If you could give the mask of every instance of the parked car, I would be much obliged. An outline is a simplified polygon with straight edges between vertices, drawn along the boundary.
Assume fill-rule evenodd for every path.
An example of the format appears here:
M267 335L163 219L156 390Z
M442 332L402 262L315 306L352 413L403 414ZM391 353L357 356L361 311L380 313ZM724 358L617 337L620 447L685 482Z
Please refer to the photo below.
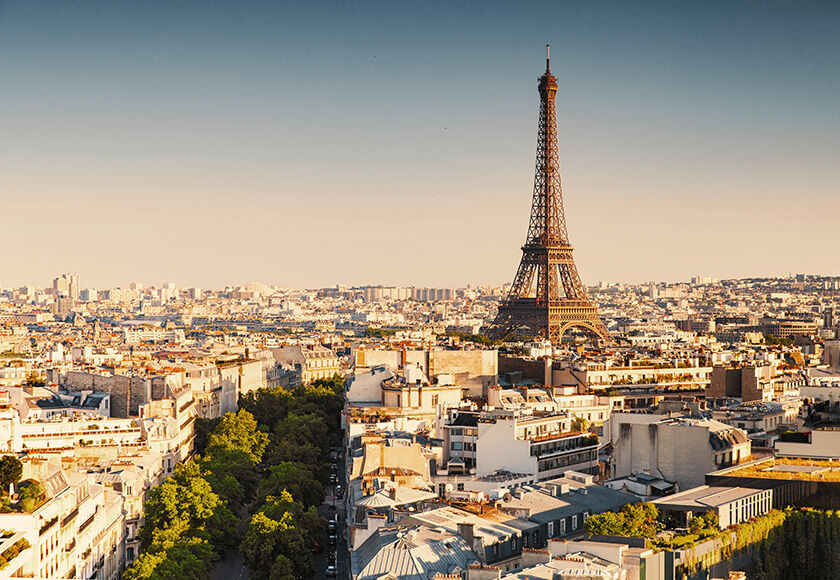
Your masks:
M336 545L337 541L337 537L335 533L330 533L328 539L329 544L332 545Z
M326 569L325 573L327 577L336 577L337 575L337 569L335 565L328 565Z

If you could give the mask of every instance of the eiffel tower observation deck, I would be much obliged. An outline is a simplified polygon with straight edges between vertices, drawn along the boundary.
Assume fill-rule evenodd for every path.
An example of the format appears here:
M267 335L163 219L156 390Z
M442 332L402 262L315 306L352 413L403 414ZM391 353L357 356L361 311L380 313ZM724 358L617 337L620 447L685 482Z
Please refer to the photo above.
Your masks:
M533 197L527 238L522 248L523 255L509 293L500 305L497 316L491 326L491 333L499 339L511 334L540 335L558 347L565 333L573 327L592 339L612 343L613 339L599 317L596 306L588 297L582 284L572 255L573 249L569 242L564 211L557 144L555 97L557 90L557 78L550 73L550 53L547 45L546 72L537 80L540 99L540 112Z

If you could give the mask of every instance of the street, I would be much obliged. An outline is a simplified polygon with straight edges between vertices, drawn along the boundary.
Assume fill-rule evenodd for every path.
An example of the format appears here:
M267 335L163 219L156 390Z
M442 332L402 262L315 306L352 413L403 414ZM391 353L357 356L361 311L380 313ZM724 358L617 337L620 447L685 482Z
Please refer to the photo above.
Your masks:
M314 556L314 564L316 572L315 578L320 579L328 578L325 573L330 552L334 550L337 555L336 561L337 567L337 578L345 579L349 577L349 567L347 545L345 536L346 528L346 517L343 500L335 496L335 486L329 486L326 491L324 503L319 508L319 514L329 520L336 514L341 518L338 527L338 536L336 545L330 546L327 542L327 537L323 539L325 546L324 550ZM330 509L333 504L335 509Z

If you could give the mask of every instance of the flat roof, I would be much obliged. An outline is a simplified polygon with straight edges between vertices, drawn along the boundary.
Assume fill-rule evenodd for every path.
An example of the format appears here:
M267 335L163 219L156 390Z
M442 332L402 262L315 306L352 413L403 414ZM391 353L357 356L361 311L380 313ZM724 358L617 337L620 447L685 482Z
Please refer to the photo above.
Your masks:
M813 474L822 473L828 471L828 467L808 465L776 465L762 470L766 472L776 472L799 473Z
M736 501L766 491L760 489L737 487L711 487L705 485L659 499L652 502L658 506L667 506L688 509L704 509L720 507Z
M810 459L785 457L776 457L723 470L709 474L730 477L757 478L766 479L816 481L825 481L840 482L840 461L836 460Z

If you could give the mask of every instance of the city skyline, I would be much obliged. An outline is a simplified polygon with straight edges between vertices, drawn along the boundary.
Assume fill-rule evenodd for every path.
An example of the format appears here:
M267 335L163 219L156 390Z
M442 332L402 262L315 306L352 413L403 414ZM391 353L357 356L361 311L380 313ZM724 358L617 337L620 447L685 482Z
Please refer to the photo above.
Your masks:
M432 6L424 9L383 5L295 8L258 3L241 8L184 3L115 9L102 2L73 6L38 2L0 6L0 74L9 81L3 132L14 137L0 143L0 168L6 177L2 197L8 216L1 235L9 250L0 286L45 285L59 272L78 271L85 287L110 287L132 280L171 280L182 286L219 287L240 279L301 288L372 283L446 287L506 283L520 252L530 200L536 122L533 83L542 70L543 44L552 43L552 68L558 76L558 133L570 235L584 282L678 280L700 273L720 279L805 272L840 273L826 258L836 240L840 204L831 154L838 149L838 9L827 3L811 3L807 11L772 2L760 13L729 3L702 6L532 5L533 10Z
M499 284L468 282L464 284L437 285L423 284L402 284L367 281L352 284L340 281L323 286L291 286L269 283L263 280L252 280L230 281L219 286L204 286L187 283L176 283L170 280L158 281L147 281L136 279L119 281L112 285L100 286L84 283L84 278L76 272L62 272L44 284L30 283L0 286L2 290L29 288L40 289L55 288L56 281L68 276L75 276L78 290L104 290L115 289L145 291L152 288L161 289L169 287L183 290L194 289L212 292L224 291L230 289L262 286L272 288L307 291L340 288L354 289L365 288L386 288L446 289L455 290L480 289L502 289L511 285L509 281ZM633 287L648 287L652 284L659 286L704 285L742 282L752 280L760 281L811 280L840 280L840 276L835 276L812 272L792 272L777 276L746 276L722 279L697 273L687 279L677 280L646 280L638 282L626 282L611 280L600 280L587 285L588 288Z

